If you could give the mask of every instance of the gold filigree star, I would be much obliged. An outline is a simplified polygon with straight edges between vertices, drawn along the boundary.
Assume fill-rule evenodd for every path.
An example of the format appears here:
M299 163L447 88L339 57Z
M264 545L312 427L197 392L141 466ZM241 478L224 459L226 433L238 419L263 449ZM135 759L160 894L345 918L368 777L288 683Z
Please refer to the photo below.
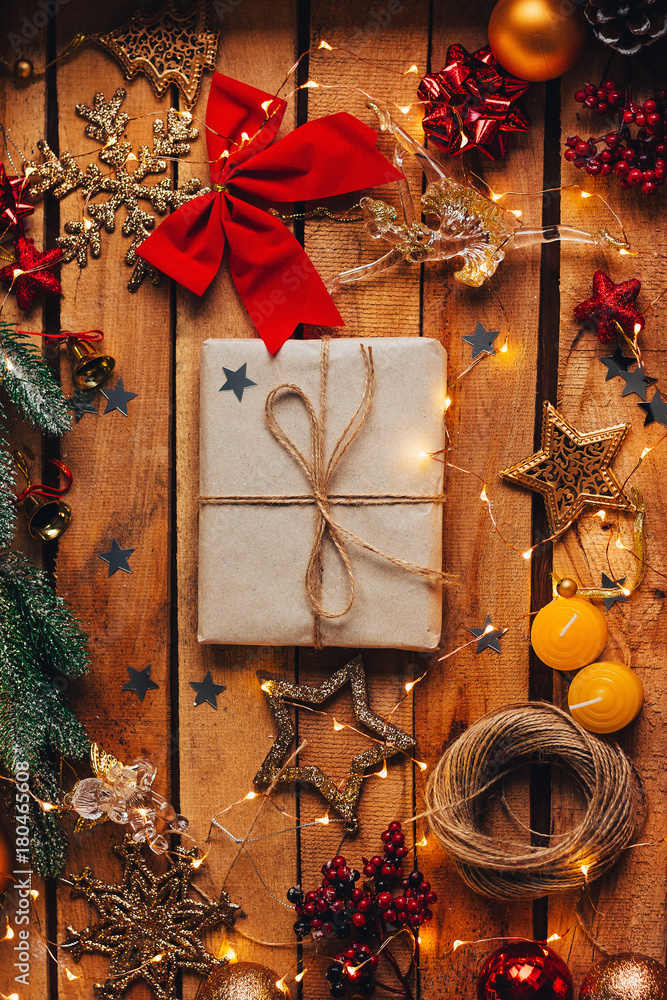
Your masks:
M296 781L315 786L330 805L346 820L348 832L355 832L358 827L356 809L367 770L411 749L416 743L411 736L384 720L371 710L368 700L365 673L361 657L357 656L319 686L312 686L268 679L261 684L278 725L278 735L253 782L263 787L272 783L288 784ZM354 756L349 766L347 778L342 790L317 766L295 766L282 769L282 765L295 734L294 728L286 701L296 701L308 705L320 705L349 682L351 688L355 719L381 738L381 742L374 741L371 748Z
M201 937L204 930L223 924L228 928L233 925L238 906L231 903L224 890L216 903L190 900L187 895L198 851L177 848L177 861L161 876L153 873L142 856L141 846L128 835L114 850L125 861L122 885L111 885L95 878L90 868L85 868L80 875L71 876L74 885L72 896L82 896L100 912L98 924L80 931L68 926L68 937L63 946L70 949L77 962L85 952L96 952L109 956L111 960L107 981L94 984L97 995L104 1000L116 1000L135 981L143 979L159 1000L174 1000L176 989L176 977L179 970L189 970L205 975L228 960L216 958L205 949Z
M635 506L624 493L620 484L611 469L611 465L622 443L630 425L621 424L590 432L582 432L570 425L550 403L545 401L542 426L541 448L524 460L501 472L500 477L507 481L517 483L543 495L552 534L558 533L581 514L585 506L635 512Z

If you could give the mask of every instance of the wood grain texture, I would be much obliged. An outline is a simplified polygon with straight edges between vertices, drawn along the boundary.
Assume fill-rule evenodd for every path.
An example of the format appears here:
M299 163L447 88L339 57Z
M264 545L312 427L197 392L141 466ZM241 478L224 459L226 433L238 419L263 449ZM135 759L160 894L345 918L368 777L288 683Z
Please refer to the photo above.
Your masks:
M197 638L197 583L199 464L199 375L201 343L208 337L254 337L255 331L223 264L211 287L201 299L179 287L176 296L176 454L178 598L179 767L181 810L191 819L194 836L203 844L213 816L253 789L252 780L272 742L276 730L256 676L262 671L292 680L294 658L291 649L199 645ZM297 881L296 837L290 830L296 825L296 797L291 791L275 796L285 815L260 798L246 802L219 819L233 837L266 838L246 845L249 855L216 828L203 884L209 893L223 884L247 916L238 921L232 944L241 960L260 961L282 975L295 965L296 955L292 925L294 916L285 899L285 890ZM296 55L296 7L292 3L277 5L261 0L241 4L211 25L223 29L216 70L269 92L277 91ZM208 704L195 708L191 681L201 681L208 671L227 689L219 696L217 713ZM211 77L207 77L194 114L203 120ZM208 178L206 165L184 166L181 176L200 175L205 184ZM224 954L228 946L219 933L214 939L215 953ZM283 131L295 127L294 105L286 114ZM185 996L194 996L194 982L184 985ZM203 129L198 160L205 159Z
M662 670L664 631L661 627L667 567L667 551L663 530L667 494L660 470L664 464L664 443L648 456L627 484L643 490L646 507L648 565L643 586L624 604L617 603L606 615L610 638L602 657L632 665L644 684L645 704L638 720L618 737L639 771L648 801L648 821L640 839L654 845L630 850L610 875L591 886L582 903L583 919L593 935L611 952L635 950L664 961L667 919L663 878L664 851L660 844L665 824L666 777L660 762L665 750L660 716L666 688ZM647 374L663 384L667 373L661 330L661 304L649 306L665 288L664 259L667 242L663 224L655 222L664 214L664 191L647 198L636 189L625 192L614 181L597 180L565 163L562 183L581 182L587 191L600 193L622 220L636 256L622 256L615 250L572 248L562 255L559 407L566 418L586 431L627 421L631 426L614 466L622 484L631 473L644 448L656 445L665 429L656 423L644 428L644 415L634 394L621 398L623 383L619 378L605 383L606 370L598 358L612 354L614 345L601 345L593 333L586 333L574 342L580 325L573 317L574 306L591 295L593 272L600 267L616 282L639 276L643 285L637 305L646 315L646 328L639 338ZM554 571L574 576L584 586L599 585L602 571L614 578L634 578L635 562L630 552L619 551L614 544L618 536L626 546L632 547L632 516L609 513L603 523L596 517L582 518L554 549ZM597 134L599 119L573 100L574 92L588 82L599 82L609 53L593 42L579 65L562 83L562 136ZM571 927L566 944L576 983L601 956L570 917L577 898L567 896L550 901L550 931ZM616 233L618 228L600 200L573 194L563 202L563 221L593 231L604 226ZM552 821L555 833L577 820L577 800L567 783L555 786ZM635 99L641 102L651 95L650 81L639 71L635 83ZM566 684L561 678L555 694L562 703L567 701ZM623 69L614 64L611 72L622 75Z

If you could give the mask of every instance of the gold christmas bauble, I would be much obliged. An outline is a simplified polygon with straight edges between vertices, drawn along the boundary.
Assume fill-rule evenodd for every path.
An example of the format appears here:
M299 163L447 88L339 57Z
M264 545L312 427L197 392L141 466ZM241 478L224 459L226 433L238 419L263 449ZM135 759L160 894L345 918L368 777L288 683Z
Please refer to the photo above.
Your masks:
M22 80L27 80L31 78L33 74L33 63L28 59L18 59L14 64L13 71L16 78Z
M275 972L260 964L249 962L237 962L215 968L201 986L198 995L198 1000L286 1000L290 995L286 987L282 990L276 985L279 978Z
M2 826L0 826L0 893L4 892L13 881L12 872L15 866L14 861L14 849L7 834Z
M630 953L622 953L603 960L594 966L582 983L579 996L580 1000L667 1000L667 968L659 962L640 954Z
M494 55L503 68L515 76L528 81L542 81L559 77L570 69L581 55L586 39L586 23L580 10L566 0L499 0L492 12L488 30L489 43Z

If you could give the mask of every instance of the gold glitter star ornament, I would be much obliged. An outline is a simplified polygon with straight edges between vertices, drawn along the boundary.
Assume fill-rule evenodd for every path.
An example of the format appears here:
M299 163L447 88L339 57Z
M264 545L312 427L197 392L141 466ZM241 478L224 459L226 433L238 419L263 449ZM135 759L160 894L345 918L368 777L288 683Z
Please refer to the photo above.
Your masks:
M68 937L62 946L70 950L76 962L85 953L100 953L111 958L107 981L95 984L96 995L104 1000L117 1000L133 982L143 979L159 1000L175 1000L177 972L186 970L205 975L226 963L227 959L217 959L204 948L201 938L203 932L221 924L228 928L233 925L238 906L231 903L224 890L216 903L189 899L188 892L198 851L177 848L177 861L158 876L147 866L140 846L127 835L122 843L114 848L125 864L121 885L108 884L95 878L90 868L85 868L81 874L71 876L73 884L72 895L83 897L99 911L100 918L97 924L80 931L68 926Z
M542 426L541 448L524 460L501 472L500 477L506 481L516 483L543 495L552 534L563 530L582 513L586 506L623 511L635 512L635 506L625 493L610 467L631 425L621 424L589 432L582 432L571 426L550 403L545 401Z
M261 684L278 725L278 734L254 781L257 785L264 786L274 783L287 784L297 781L316 787L325 799L347 822L346 829L353 834L359 826L356 811L366 773L369 768L385 764L388 759L411 750L415 744L414 739L373 712L369 705L364 667L359 655L319 685L313 686L267 679ZM369 749L354 756L349 766L345 784L342 789L316 765L282 767L295 734L287 702L295 701L308 705L320 705L348 683L350 684L355 718L379 738L373 740Z

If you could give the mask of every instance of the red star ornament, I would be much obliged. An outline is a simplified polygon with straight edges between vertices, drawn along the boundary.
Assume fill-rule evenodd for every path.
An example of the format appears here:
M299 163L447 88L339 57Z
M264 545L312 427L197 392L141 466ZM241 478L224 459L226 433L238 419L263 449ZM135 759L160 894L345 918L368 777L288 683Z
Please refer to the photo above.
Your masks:
M43 252L37 251L33 240L21 236L14 242L15 262L0 270L0 282L16 291L16 301L20 309L25 310L29 309L39 292L58 295L62 293L60 280L51 269L62 260L62 250L54 249Z
M6 173L4 165L0 163L0 238L10 232L14 235L22 235L22 217L34 213L34 206L26 200L27 182L26 177L9 177Z
M576 306L574 312L576 319L591 322L594 326L599 340L605 344L610 343L619 332L619 327L630 339L634 338L636 326L639 332L644 328L645 319L633 304L637 297L641 288L641 282L637 279L632 279L616 284L602 271L598 269L593 278L593 293L592 297Z

